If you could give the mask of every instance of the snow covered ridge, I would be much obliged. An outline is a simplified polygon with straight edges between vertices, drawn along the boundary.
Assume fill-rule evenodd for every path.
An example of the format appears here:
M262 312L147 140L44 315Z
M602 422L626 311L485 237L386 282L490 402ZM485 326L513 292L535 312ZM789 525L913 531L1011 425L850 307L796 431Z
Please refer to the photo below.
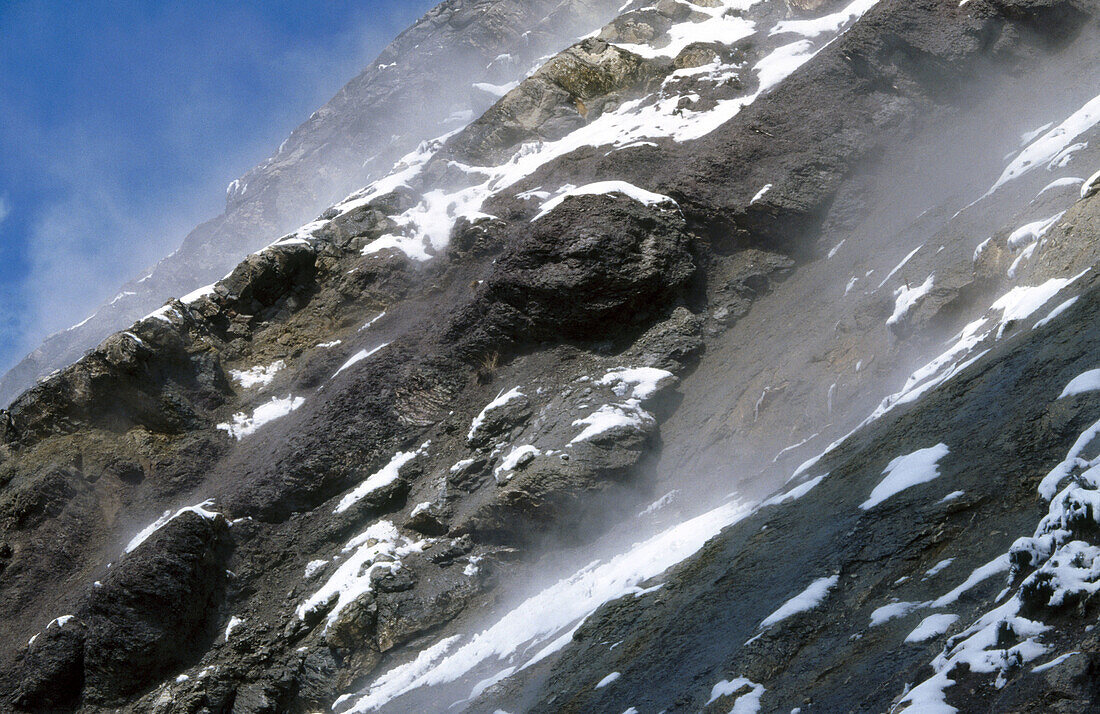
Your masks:
M213 501L208 499L196 505L184 507L175 512L166 511L155 521L143 529L128 542L125 548L125 553L129 553L136 549L151 536L170 522L185 513L193 513L209 520L213 520L221 514L208 509L213 505Z

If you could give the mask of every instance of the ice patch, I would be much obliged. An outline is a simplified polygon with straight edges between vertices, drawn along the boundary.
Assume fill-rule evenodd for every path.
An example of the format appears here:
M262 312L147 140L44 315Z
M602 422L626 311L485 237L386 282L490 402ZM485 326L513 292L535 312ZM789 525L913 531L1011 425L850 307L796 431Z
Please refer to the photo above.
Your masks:
M600 689L609 685L617 680L621 677L621 672L612 672L606 676L597 683L594 688L596 689Z

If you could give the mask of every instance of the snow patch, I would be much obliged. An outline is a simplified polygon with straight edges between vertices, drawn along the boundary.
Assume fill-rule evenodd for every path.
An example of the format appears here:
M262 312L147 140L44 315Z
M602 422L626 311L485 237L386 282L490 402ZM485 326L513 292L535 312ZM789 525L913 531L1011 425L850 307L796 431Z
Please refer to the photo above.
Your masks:
M935 637L945 634L948 630L959 618L957 614L940 613L931 615L923 619L906 637L904 642L912 644L925 642Z
M414 541L401 535L392 522L383 520L375 523L349 541L340 552L346 558L325 584L296 609L297 618L304 620L312 612L328 608L324 632L336 621L342 610L357 599L371 590L371 576L375 570L395 571L401 566L400 558L412 553L421 551L429 545L429 540Z
M216 425L217 429L225 431L230 437L240 440L256 431L263 426L287 415L296 410L304 404L305 398L288 395L284 398L275 397L270 401L257 407L250 416L243 412L239 412L233 415L233 421Z
M235 616L231 616L224 631L224 639L227 643L233 631L243 624L244 624L244 620L234 615Z
M260 365L255 366L247 370L229 370L230 377L244 388L247 389L259 386L267 386L272 382L276 374L286 366L285 361L280 359L266 366Z
M668 196L651 192L624 181L610 180L592 183L577 187L570 186L552 198L543 203L538 214L531 221L537 221L559 206L566 198L575 196L588 195L602 195L612 193L620 193L646 206L652 206L670 203L676 205L675 201Z
M1076 395L1092 391L1100 390L1100 369L1094 369L1085 372L1079 375L1070 381L1063 390L1058 399Z
M743 677L739 677L732 680L722 680L712 687L710 697L705 706L708 706L720 698L731 695L747 687L749 691L737 697L729 714L757 714L761 708L760 699L766 690L763 686Z
M369 350L364 349L357 352L351 357L329 378L334 379L337 375L361 361L371 356L387 346L390 343L383 343Z
M935 276L929 275L921 285L910 289L907 285L898 288L895 292L895 305L892 315L888 318L886 323L888 326L897 324L906 317L913 309L932 289Z
M431 441L423 443L416 451L398 452L389 462L376 472L372 474L349 493L342 498L334 510L334 514L342 513L367 496L393 483L398 479L401 468L421 454L425 452Z
M1041 166L1048 164L1061 154L1073 140L1100 122L1100 95L1088 102L1056 127L1044 133L1025 148L1005 169L1001 175L986 194L988 196L1007 183Z
M549 586L500 617L493 625L469 638L461 647L454 647L463 636L459 635L441 641L422 651L415 660L381 673L358 697L349 712L361 713L376 709L397 697L416 688L455 681L488 660L508 660L547 643L517 669L529 666L568 644L576 627L605 602L640 591L640 584L693 554L722 528L742 519L752 512L748 505L731 502L659 533L605 562L593 562L576 573Z
M910 454L898 457L891 461L883 472L884 477L872 491L868 499L859 506L863 510L868 510L906 489L935 479L940 475L938 462L949 453L948 447L942 443L935 446L919 450Z
M492 412L499 410L515 400L521 399L525 396L518 386L506 392L502 391L491 401L486 405L472 421L467 434L467 439L471 440L475 438L478 432Z
M759 629L764 629L772 626L796 614L809 611L819 606L824 600L828 594L837 584L840 576L834 575L817 579L799 593L787 601L760 623Z

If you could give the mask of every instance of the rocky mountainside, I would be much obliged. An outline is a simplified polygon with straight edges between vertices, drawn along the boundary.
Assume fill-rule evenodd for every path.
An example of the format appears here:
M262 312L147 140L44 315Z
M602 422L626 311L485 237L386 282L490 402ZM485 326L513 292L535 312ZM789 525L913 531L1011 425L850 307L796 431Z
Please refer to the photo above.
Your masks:
M0 698L15 711L102 712L806 712L1086 712L1100 709L1097 591L1100 587L1100 334L1094 316L1100 304L1100 3L1089 0L634 0L575 35L478 115L409 151L363 186L239 263L226 278L168 303L21 395L0 416ZM508 25L521 37L542 15ZM359 157L384 150L364 138Z
M352 191L389 172L395 161L422 142L462 127L559 48L613 17L622 0L446 0L394 40L379 57L290 135L267 160L227 186L225 212L193 229L176 251L127 284L82 322L54 335L0 378L0 405L5 406L40 377L72 363L109 334L122 329L171 297L185 294L226 274L250 253L265 247L275 236L291 231Z

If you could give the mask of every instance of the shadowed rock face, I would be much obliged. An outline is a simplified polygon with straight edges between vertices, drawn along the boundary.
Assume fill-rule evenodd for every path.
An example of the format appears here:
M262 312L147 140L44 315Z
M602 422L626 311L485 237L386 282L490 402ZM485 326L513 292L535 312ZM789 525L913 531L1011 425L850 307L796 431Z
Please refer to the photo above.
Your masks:
M219 516L211 520L186 511L137 547L88 592L73 614L53 621L7 674L12 677L4 686L15 693L13 701L20 708L37 711L68 707L79 701L104 705L119 704L195 658L213 639L226 584L230 537L225 521Z
M596 36L565 48L462 130L398 165L401 179L373 184L329 208L294 236L248 257L206 293L171 302L18 398L0 418L0 691L5 706L28 711L286 712L335 711L604 711L726 711L758 700L762 711L886 711L922 682L962 711L1089 711L1092 597L1091 441L1069 466L1075 490L1060 501L1037 493L1038 485L1095 420L1096 391L1057 398L1068 381L1094 367L1096 279L1091 272L1100 202L1080 181L1100 159L1095 125L993 192L1004 167L1040 154L1034 128L1062 122L1092 99L1098 10L1083 2L880 2L861 14L844 3L764 2L723 12L720 2L633 4ZM867 507L897 458L942 445L937 470ZM506 10L516 37L539 22L504 2L478 21L465 13L445 4L432 21L475 38ZM736 42L694 42L662 54L676 36L714 22L752 32ZM804 64L760 94L769 64L797 50ZM1003 556L1006 565L942 605L933 604L980 567ZM949 628L916 643L905 639L929 615L958 615ZM972 634L993 665L945 662ZM1085 652L1069 669L1032 671L1038 656ZM988 614L1018 598L1020 621ZM162 527L127 554L127 544L155 523ZM1054 215L1047 231L1019 230ZM783 497L750 508L779 487Z

